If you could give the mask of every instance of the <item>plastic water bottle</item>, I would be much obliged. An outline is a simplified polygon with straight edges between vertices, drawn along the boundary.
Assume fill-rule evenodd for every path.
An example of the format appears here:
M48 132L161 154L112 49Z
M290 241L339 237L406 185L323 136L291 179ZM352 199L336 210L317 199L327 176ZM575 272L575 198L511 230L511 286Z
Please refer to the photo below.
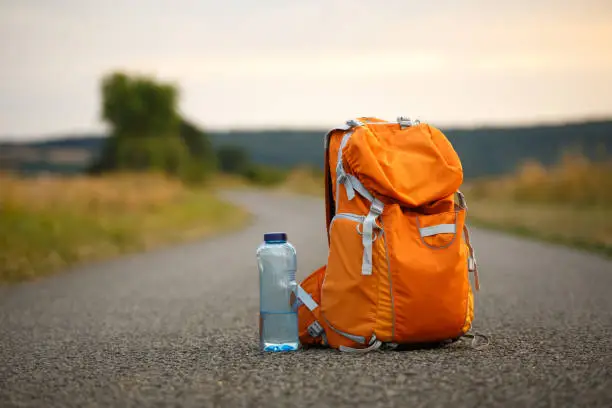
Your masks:
M293 306L297 285L295 276L297 263L296 258L296 251L292 244L287 241L287 233L264 233L264 242L257 248L257 259L260 282L260 346L263 351L293 351L299 348L298 322L297 313Z

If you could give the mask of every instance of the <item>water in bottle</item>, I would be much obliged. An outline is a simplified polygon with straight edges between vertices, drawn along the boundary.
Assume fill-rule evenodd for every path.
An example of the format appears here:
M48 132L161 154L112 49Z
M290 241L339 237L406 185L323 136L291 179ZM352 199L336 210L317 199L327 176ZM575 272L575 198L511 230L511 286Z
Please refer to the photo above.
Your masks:
M296 251L292 244L288 242L286 233L265 233L264 242L257 248L257 258L260 282L260 348L265 351L291 351L299 349L298 323L297 313L293 306L297 284L295 276L297 263L296 258Z

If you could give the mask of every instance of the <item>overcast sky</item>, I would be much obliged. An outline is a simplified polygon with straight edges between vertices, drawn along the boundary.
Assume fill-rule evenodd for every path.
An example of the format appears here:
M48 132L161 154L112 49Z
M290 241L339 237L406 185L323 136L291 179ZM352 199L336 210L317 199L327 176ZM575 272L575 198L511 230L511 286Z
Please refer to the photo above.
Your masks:
M208 129L280 126L327 127L362 114L392 119L405 114L440 126L545 121L612 115L612 0L517 0L513 1L459 0L416 1L400 0L214 0L0 0L0 135L23 138L103 129L99 116L99 82L102 75L114 69L155 74L161 79L175 81L181 89L180 111L187 117Z

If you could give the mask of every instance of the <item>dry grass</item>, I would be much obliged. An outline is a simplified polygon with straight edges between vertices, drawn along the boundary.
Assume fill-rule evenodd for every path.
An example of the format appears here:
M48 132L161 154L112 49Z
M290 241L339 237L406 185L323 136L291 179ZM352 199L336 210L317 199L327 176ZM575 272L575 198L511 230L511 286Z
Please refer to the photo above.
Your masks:
M601 206L608 207L612 205L612 159L605 159L598 161L591 161L579 154L568 154L564 155L559 162L548 168L535 161L526 161L517 172L506 177L479 181L469 186L470 194L474 197L501 200L507 200L525 203L543 203L548 204L571 205L577 207L594 207Z
M164 244L180 242L204 237L211 232L239 226L249 217L245 212L217 199L210 190L188 188L179 182L160 175L141 175L130 174L99 177L79 177L67 178L45 177L28 179L0 174L0 281L18 281L46 275L81 262L101 259L120 254L154 248Z
M590 210L577 208L569 206L492 201L488 200L473 200L468 200L469 210L469 222L475 225L508 231L522 235L535 237L549 241L587 249L606 254L612 255L612 208L597 207Z
M302 194L315 195L323 197L324 193L323 172L320 173L308 168L297 168L289 173L284 183L280 186L280 190L295 193Z
M566 154L559 162L548 168L532 161L527 162L514 174L502 178L472 182L464 188L470 208L470 219L479 225L511 231L552 241L592 250L612 256L612 160L606 159L591 161L578 154Z
M83 212L90 214L102 213L111 211L130 212L137 212L162 207L180 199L186 192L182 184L177 181L166 178L161 175L153 175L141 176L123 174L103 177L75 177L71 178L41 177L31 179L14 177L6 175L0 177L1 188L0 193L0 202L4 208L12 208L36 212L48 210L60 210L69 206L72 212Z

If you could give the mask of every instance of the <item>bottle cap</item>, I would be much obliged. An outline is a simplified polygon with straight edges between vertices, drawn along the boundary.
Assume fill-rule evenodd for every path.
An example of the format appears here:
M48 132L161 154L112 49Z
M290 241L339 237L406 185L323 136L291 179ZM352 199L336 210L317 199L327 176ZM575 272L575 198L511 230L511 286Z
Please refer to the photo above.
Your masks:
M272 232L270 233L265 233L264 236L264 241L268 242L273 241L287 241L287 234L283 232Z

